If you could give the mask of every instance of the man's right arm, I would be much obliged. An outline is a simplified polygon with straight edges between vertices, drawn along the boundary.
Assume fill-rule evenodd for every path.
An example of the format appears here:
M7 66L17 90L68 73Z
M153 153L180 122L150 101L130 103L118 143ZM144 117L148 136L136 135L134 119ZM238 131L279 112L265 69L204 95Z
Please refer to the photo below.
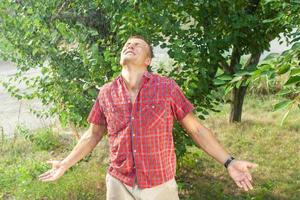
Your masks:
M67 170L83 158L93 150L106 133L106 126L104 125L100 125L90 124L89 128L80 139L79 141L68 156L63 160L61 161L49 161L46 163L52 164L52 169L39 176L40 181L52 181L56 180L62 176L66 170Z
M106 126L102 125L98 125L90 124L89 128L80 139L69 155L62 161L62 165L64 165L67 169L71 167L91 152L96 146L105 134L106 132Z

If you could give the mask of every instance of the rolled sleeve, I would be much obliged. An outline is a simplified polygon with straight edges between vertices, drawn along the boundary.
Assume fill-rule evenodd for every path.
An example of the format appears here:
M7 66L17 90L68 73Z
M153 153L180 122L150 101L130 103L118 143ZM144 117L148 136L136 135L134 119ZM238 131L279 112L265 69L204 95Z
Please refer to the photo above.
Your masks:
M177 121L181 121L187 114L191 112L195 109L193 105L185 96L177 83L173 80L171 96L171 108L174 116Z

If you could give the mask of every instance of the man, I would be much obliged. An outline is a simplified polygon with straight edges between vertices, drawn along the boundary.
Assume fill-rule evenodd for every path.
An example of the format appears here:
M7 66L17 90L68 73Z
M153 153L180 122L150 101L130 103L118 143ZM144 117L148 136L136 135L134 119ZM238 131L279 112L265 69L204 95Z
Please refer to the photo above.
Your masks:
M147 69L153 56L151 45L142 36L132 36L127 41L122 49L120 63L122 67L121 75L111 82L106 84L101 88L96 101L89 115L90 128L83 136L70 154L63 161L47 161L52 165L52 169L39 176L40 181L54 181L61 177L68 169L85 156L96 146L106 132L108 133L110 163L106 179L108 200L168 200L179 199L175 178L176 164L176 158L174 148L172 131L174 117L183 126L196 144L228 169L229 174L237 185L247 191L252 188L252 179L249 170L257 165L246 161L234 160L217 141L211 132L201 124L199 119L193 113L194 107L186 98L174 80L148 72Z

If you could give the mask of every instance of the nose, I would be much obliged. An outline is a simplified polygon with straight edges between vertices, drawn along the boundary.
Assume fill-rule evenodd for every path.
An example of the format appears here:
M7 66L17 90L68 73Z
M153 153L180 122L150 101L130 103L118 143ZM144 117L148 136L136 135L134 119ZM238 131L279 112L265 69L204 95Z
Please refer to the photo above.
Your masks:
M127 48L128 49L133 49L134 45L133 47L133 44L129 44Z

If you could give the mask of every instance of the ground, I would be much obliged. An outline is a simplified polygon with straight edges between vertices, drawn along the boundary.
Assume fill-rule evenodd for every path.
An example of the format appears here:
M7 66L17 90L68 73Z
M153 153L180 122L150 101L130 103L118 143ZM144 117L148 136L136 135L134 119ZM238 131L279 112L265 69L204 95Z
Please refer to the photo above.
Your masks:
M178 183L181 200L239 199L254 200L277 199L295 200L300 199L300 159L299 155L300 149L300 137L299 133L300 127L298 110L291 112L283 126L279 126L284 113L281 111L273 112L272 107L279 99L274 96L266 96L262 97L248 96L245 101L243 116L243 122L239 124L228 124L228 117L229 105L220 105L221 113L213 113L202 123L211 129L223 145L238 159L245 159L259 164L258 168L252 171L254 182L254 190L248 193L241 191L230 179L225 168L197 148L190 148L188 153L178 161L178 167L176 179ZM54 133L42 129L36 134L40 136L29 140L30 131L22 130L14 144L10 141L3 139L0 144L0 170L0 199L101 199L105 199L105 174L108 163L106 138L100 142L95 151L88 157L69 170L59 181L52 183L42 183L37 181L37 176L49 168L44 162L49 159L60 159L66 156L76 143L69 138L73 136Z

